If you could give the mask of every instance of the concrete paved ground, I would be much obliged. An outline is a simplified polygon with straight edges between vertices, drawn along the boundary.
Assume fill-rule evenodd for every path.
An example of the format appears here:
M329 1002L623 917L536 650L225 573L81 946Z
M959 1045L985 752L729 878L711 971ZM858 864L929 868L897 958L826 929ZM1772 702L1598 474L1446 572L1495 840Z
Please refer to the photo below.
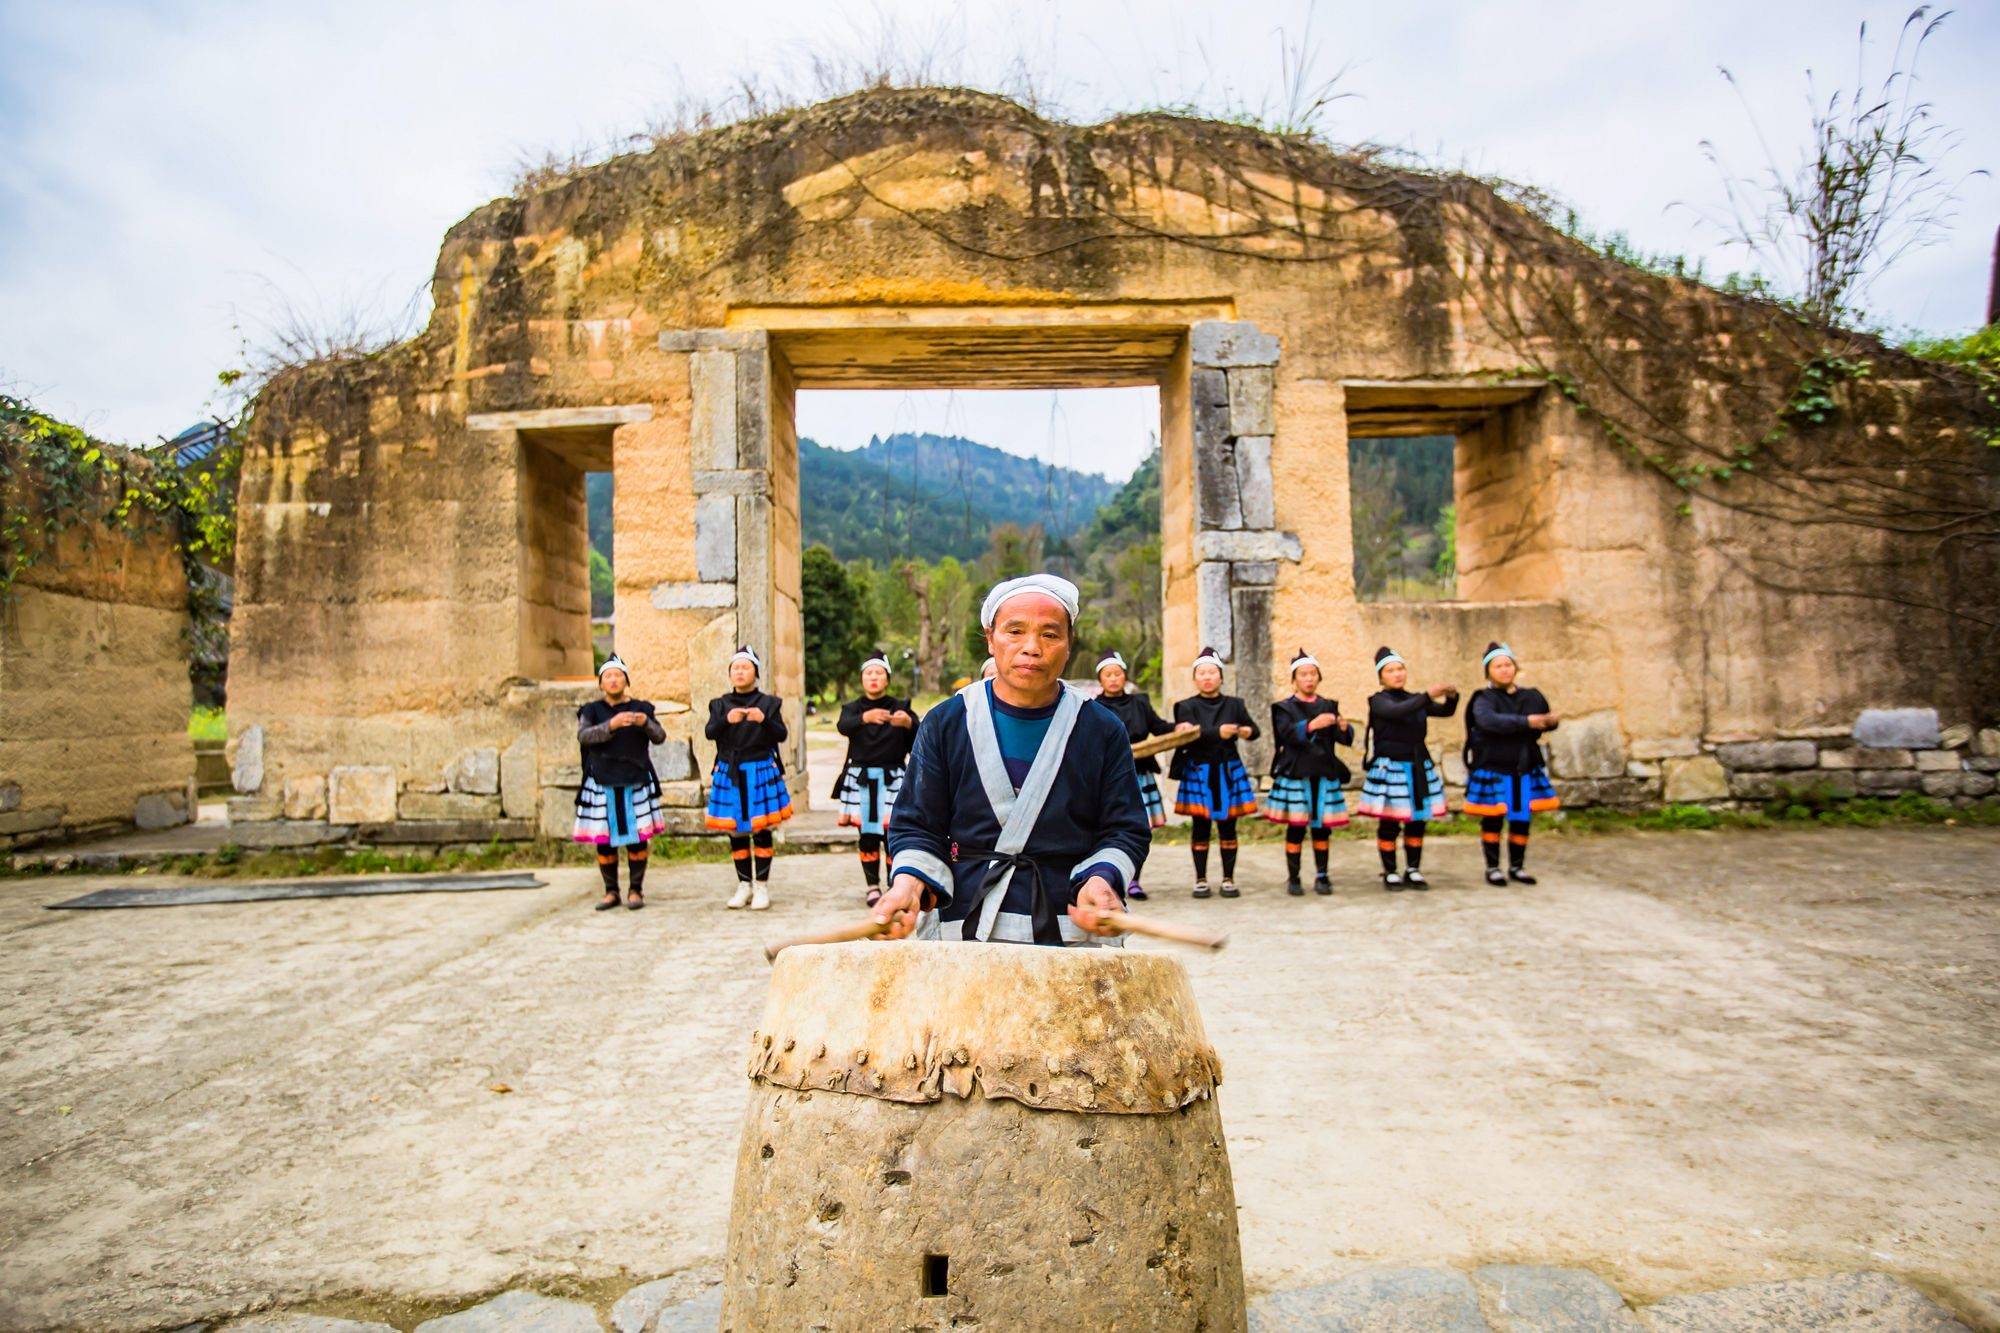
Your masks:
M1593 1269L1634 1300L1826 1272L1876 1269L1907 1279L1974 1321L2000 1266L2000 829L1929 828L1543 838L1534 890L1477 887L1476 843L1435 840L1431 894L1385 896L1370 884L1366 843L1336 843L1337 898L1285 898L1275 845L1246 848L1243 901L1155 900L1159 915L1229 925L1230 951L1185 959L1228 1076L1222 1092L1252 1293L1295 1289L1377 1265L1546 1264ZM511 1284L568 1292L603 1306L637 1281L681 1273L694 1291L719 1268L742 1087L742 1051L764 995L758 942L847 918L858 905L853 861L833 855L780 858L774 912L726 913L727 866L659 866L646 913L592 914L591 872L556 871L546 891L265 903L103 913L46 913L42 905L113 881L70 877L0 884L0 1326L159 1327L277 1304L374 1314L404 1325ZM1185 848L1163 847L1149 880L1162 889L1181 873Z

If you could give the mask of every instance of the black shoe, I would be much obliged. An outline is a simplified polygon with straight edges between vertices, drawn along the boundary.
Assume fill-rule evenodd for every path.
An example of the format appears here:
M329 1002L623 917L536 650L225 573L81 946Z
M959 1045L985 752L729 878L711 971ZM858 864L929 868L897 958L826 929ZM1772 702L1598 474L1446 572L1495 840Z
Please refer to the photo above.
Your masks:
M609 891L606 896L595 906L594 911L606 911L614 909L621 905L621 899L616 891Z
M1241 895L1231 880L1226 879L1221 882L1220 895L1224 898L1237 898Z
M1422 891L1427 891L1430 886L1419 869L1412 867L1405 871L1404 879L1407 887L1413 890Z
M1287 880L1286 891L1290 896L1303 896L1304 889L1299 878L1292 877Z
M1320 872L1316 877L1313 884L1313 889L1316 894L1325 895L1331 895L1334 891L1328 875Z
M1126 895L1129 900L1142 901L1147 900L1148 895L1139 883L1135 882L1129 885Z
M641 890L634 889L629 891L626 904L627 909L633 911L642 910L645 904Z
M1508 873L1508 877L1515 882L1524 885L1534 885L1539 881L1520 867L1513 867Z
M1198 881L1194 887L1191 897L1198 899L1205 899L1211 897L1211 891L1206 881Z
M1505 886L1506 878L1498 868L1488 868L1485 872L1485 879L1488 884L1494 886Z
M1398 872L1390 871L1382 875L1385 890L1391 892L1402 891L1405 886L1403 878Z

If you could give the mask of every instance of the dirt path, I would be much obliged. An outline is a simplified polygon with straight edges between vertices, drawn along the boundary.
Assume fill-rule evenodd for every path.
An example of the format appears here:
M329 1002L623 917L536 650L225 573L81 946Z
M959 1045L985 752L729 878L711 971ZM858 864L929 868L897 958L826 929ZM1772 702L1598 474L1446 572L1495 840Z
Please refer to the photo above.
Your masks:
M1475 843L1436 841L1433 893L1385 896L1366 881L1366 844L1336 844L1337 898L1285 898L1276 846L1246 847L1241 902L1155 901L1160 915L1229 925L1231 950L1186 961L1228 1074L1222 1095L1252 1291L1295 1286L1377 1263L1533 1262L1589 1266L1641 1295L1838 1269L1882 1268L1939 1291L2000 1285L2000 831L1943 829L1544 838L1532 891L1477 888ZM97 883L70 877L0 885L0 1325L165 1326L270 1303L458 1298L517 1282L573 1287L718 1267L742 1091L740 1052L764 996L758 941L842 918L859 902L850 857L781 857L776 910L761 917L723 911L727 866L660 866L646 913L590 913L590 872L556 871L546 891L313 901L77 914L41 910ZM1148 881L1174 883L1186 850L1166 847Z

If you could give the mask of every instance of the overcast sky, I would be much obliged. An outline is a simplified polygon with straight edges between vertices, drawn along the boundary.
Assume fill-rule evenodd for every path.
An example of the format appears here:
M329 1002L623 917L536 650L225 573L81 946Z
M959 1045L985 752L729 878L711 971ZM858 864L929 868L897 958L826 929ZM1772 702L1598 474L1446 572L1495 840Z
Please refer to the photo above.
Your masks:
M423 293L443 230L500 191L523 150L600 141L637 128L676 97L725 95L738 75L802 87L812 54L864 54L891 28L910 50L933 48L947 77L994 85L1018 56L1072 114L1187 102L1210 108L1280 101L1280 42L1309 38L1320 75L1348 68L1324 125L1336 140L1402 145L1438 162L1533 182L1571 198L1598 231L1623 230L1648 249L1717 256L1716 240L1674 203L1718 204L1716 176L1699 147L1709 137L1746 170L1760 162L1751 115L1787 159L1804 136L1806 68L1851 82L1857 25L1866 18L1880 38L1879 65L1908 6L1828 0L1651 0L1643 6L1582 0L1271 4L1166 4L1119 0L1016 0L958 5L766 0L753 4L354 0L328 5L0 0L0 385L112 439L146 443L201 416L243 336L282 301L330 313L361 305L388 315ZM1148 392L1105 392L1051 403L1051 395L876 395L808 406L807 431L850 446L873 430L946 429L1060 461L1085 440L1090 470L1127 473L1156 419ZM1912 256L1877 286L1872 307L1888 324L1963 332L1981 318L2000 207L2000 183L1968 179L1950 241ZM1967 0L1926 53L1924 88L1944 122L1964 131L1954 170L2000 169L2000 2ZM1740 76L1749 110L1716 72L1724 63Z

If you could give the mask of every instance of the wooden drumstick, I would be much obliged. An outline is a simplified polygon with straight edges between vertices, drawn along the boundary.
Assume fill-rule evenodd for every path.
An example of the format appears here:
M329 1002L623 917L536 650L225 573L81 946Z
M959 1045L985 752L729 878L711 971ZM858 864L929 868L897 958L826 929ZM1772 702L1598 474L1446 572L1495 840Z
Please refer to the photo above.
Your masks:
M774 962L777 954L788 948L801 945L840 943L869 939L885 933L889 927L885 924L868 918L823 933L769 944L765 947L767 961Z
M1151 918L1134 916L1125 911L1105 914L1105 918L1121 933L1141 935L1209 950L1216 951L1226 946L1228 937L1159 921Z

